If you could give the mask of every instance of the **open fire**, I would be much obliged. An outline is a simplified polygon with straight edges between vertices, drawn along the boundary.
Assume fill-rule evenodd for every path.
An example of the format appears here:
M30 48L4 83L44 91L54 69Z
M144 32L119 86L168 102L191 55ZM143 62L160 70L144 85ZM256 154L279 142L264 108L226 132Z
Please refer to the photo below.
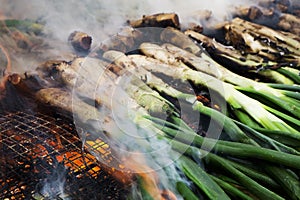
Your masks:
M139 2L125 4L118 1L106 3L87 0L79 4L72 1L69 7L59 1L39 3L32 0L25 6L5 1L3 6L6 10L1 11L0 38L0 63L1 67L0 96L0 199L7 199L195 199L300 199L300 148L300 95L300 48L300 4L295 0L256 0L236 3L211 1L211 5L189 1L184 4L166 1L163 5L146 7ZM24 12L36 6L42 6L27 16ZM62 13L71 13L67 17Z
M1 178L1 199L84 199L88 198L93 199L122 199L128 191L120 182L116 181L108 171L104 171L97 162L94 156L88 153L83 153L81 149L82 144L77 135L76 129L73 124L58 116L55 118L43 114L30 111L20 111L7 114L1 114ZM95 192L94 187L100 188Z

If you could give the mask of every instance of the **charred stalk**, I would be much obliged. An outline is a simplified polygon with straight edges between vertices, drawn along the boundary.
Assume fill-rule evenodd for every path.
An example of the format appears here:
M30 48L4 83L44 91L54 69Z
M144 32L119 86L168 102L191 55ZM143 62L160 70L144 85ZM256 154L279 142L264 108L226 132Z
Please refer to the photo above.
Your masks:
M285 62L295 66L295 67L299 66L299 57L300 53L299 44L300 39L298 36L285 32L281 32L256 24L242 20L239 18L235 18L231 23L225 26L226 32L226 39L232 43L237 49L250 53L257 54L272 61L280 63Z
M176 13L160 13L158 14L145 16L145 14L141 19L134 21L129 21L130 26L134 27L132 28L151 27L160 27L164 28L169 26L172 27L179 29L180 27L179 19Z
M259 8L255 6L249 7L244 7L240 6L242 7L237 7L233 12L234 17L239 17L252 22L267 26L272 28L290 32L294 34L299 35L300 19L299 17L288 13L279 13L273 9L265 8Z
M71 33L68 39L68 40L74 49L80 53L86 53L90 51L92 41L92 37L85 33L77 31L73 31L75 32Z
M105 51L110 50L118 50L124 52L126 52L137 49L136 48L136 43L137 45L138 41L142 39L143 35L144 34L140 31L136 29L130 28L132 27L128 27L126 28L125 28L119 33L115 35L114 35L107 40L103 41L100 45L100 46L97 51L96 49L97 54L98 54L102 55Z

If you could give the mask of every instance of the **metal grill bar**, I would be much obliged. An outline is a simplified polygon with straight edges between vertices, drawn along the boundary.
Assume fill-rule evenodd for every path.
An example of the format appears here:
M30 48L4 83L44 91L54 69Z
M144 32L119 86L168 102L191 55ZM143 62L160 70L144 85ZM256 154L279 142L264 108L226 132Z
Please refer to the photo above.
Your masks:
M123 184L119 183L106 172L102 168L98 163L95 157L91 154L82 152L82 143L78 137L74 125L61 118L54 118L50 116L39 113L25 112L18 112L0 115L0 195L0 199L100 199L120 199L125 198L126 190ZM106 156L109 154L109 145L99 142L95 148ZM61 190L57 189L61 186Z

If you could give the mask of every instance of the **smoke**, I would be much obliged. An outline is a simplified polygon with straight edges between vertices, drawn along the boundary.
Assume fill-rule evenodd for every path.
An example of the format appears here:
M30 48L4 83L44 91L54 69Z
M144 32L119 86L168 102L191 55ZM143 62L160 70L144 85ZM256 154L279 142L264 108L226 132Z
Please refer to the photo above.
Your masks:
M168 0L164 1L154 0L150 1L142 0L123 1L121 0L106 1L96 0L86 0L82 1L70 0L51 0L47 1L29 0L24 3L23 1L11 0L2 0L0 11L4 15L9 17L23 19L27 18L32 19L39 19L46 22L46 28L45 32L52 35L55 38L65 42L70 33L75 30L80 30L91 34L96 41L100 41L105 39L110 35L117 33L120 28L123 27L128 19L136 19L144 15L152 14L160 12L174 12L178 14L181 20L187 19L193 12L200 10L212 10L214 15L218 18L223 19L224 17L229 15L228 12L232 6L241 5L249 5L253 1L245 0L236 1L232 0L217 0L203 1L187 0L183 1L179 0Z
M252 5L254 0L242 0L238 1L230 0L210 0L209 2L197 0L167 0L163 1L155 0L150 1L144 0L133 0L129 1L115 0L110 1L96 0L85 0L81 1L73 0L50 0L46 1L32 0L25 1L11 0L0 0L0 18L26 19L37 20L45 23L44 31L46 38L43 38L46 44L50 45L51 49L47 49L42 47L38 50L38 54L34 51L22 55L17 54L12 56L13 72L22 72L35 69L37 64L43 60L52 59L61 59L69 61L73 58L70 47L67 43L67 39L70 33L76 30L85 32L93 37L93 44L92 48L98 46L103 41L119 32L121 28L125 26L127 20L132 20L141 18L142 16L161 12L174 12L178 14L183 28L186 24L193 23L199 23L199 21L195 16L195 12L202 10L211 10L215 18L221 21L225 18L230 18L229 10L234 6L241 5ZM14 48L10 50L14 52Z
M51 199L55 199L59 197L59 198L67 200L68 199L67 194L64 193L64 188L66 179L65 177L67 172L63 165L56 163L55 164L56 169L50 174L47 177L44 181L45 182L41 182L42 186L41 190L39 192L42 196ZM37 195L39 194L34 194Z
M117 153L116 157L121 158L121 162L126 167L139 175L143 179L144 185L150 188L156 188L159 195L162 189L168 189L175 192L175 185L176 181L181 180L180 175L177 170L174 161L170 156L171 147L165 140L159 139L159 134L160 130L155 128L150 121L143 118L145 111L125 92L127 84L132 84L130 81L132 77L126 77L122 80L119 80L117 85L114 79L109 79L113 76L105 76L102 69L96 66L95 59L87 58L78 73L82 76L81 83L87 91L94 91L96 94L90 94L100 98L103 104L99 109L97 124L92 124L97 131L90 132L87 140L104 136L99 134L99 130L102 130L105 134L110 139L109 143L113 150ZM118 170L122 170L118 165L113 162L108 162L102 159L98 152L94 150L94 154L102 164ZM81 110L76 105L73 110ZM157 181L154 177L159 177ZM80 92L76 90L72 92Z

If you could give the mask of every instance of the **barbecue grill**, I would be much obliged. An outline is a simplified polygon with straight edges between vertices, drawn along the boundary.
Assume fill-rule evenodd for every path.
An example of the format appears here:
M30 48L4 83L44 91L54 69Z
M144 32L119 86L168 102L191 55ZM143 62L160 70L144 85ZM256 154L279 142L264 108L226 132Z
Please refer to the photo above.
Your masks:
M77 134L74 124L60 116L52 116L41 113L29 111L19 111L11 113L2 113L0 116L0 152L1 157L0 188L0 199L102 199L124 199L127 189L123 184L115 180L110 174L103 170L101 166L93 155L82 151L82 143Z
M8 200L13 199L156 199L165 200L188 199L300 199L300 60L300 5L294 0L263 0L211 2L207 8L204 2L192 1L181 4L177 2L167 2L163 5L132 2L134 4L107 3L87 0L66 5L59 0L41 4L33 1L24 6L7 1L0 9L0 62L0 199ZM134 20L135 13L143 18ZM32 12L32 7L40 7ZM149 11L156 13L148 16ZM127 11L127 6L134 10ZM108 34L118 31L115 35Z

